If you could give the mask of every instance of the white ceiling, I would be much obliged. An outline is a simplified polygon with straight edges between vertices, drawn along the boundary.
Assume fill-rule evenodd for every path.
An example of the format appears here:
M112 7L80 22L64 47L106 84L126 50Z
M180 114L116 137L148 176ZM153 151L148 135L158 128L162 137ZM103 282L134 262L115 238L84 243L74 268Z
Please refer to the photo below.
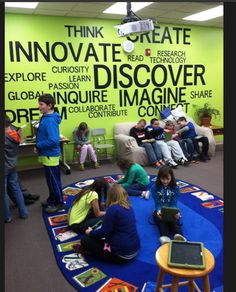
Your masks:
M201 11L215 7L224 3L218 2L154 2L146 8L144 8L136 13L136 15L143 19L150 18L157 21L157 23L164 23L194 25L217 27L223 28L223 16L210 20L202 22L190 21L182 20L182 18ZM118 25L125 16L124 15L106 14L102 13L105 9L115 3L113 2L40 2L36 8L36 9L5 8L5 12L10 13L20 13L38 15L51 15L56 16L79 17L89 18L112 19L118 19Z

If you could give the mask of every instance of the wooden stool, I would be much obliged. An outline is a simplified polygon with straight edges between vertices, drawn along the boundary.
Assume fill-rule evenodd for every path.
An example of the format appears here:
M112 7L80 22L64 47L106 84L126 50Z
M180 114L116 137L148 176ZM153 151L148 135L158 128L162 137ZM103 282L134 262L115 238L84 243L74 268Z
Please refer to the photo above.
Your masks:
M211 292L210 289L209 274L213 269L215 265L215 261L214 257L208 249L204 248L206 268L204 270L196 269L191 269L179 268L169 267L167 263L168 261L169 243L166 243L159 248L156 252L155 258L158 265L160 269L158 276L156 288L156 292L160 291L163 292L163 288L171 287L171 291L174 292L178 291L179 286L189 285L189 292L193 292L196 288L196 291L201 292L201 291L195 282L194 279L202 277L203 285L204 292ZM165 272L172 276L172 283L170 284L163 285L164 278ZM187 278L188 281L179 282L179 278Z

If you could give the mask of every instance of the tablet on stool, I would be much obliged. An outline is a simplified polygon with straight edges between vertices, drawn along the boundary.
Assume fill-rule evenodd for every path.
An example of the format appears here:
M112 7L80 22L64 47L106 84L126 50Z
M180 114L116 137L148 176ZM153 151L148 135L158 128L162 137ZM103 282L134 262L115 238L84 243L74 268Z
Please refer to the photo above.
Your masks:
M168 265L173 267L180 268L201 269L205 269L205 259L204 246L202 242L181 241L175 240L171 240L169 246L168 261Z

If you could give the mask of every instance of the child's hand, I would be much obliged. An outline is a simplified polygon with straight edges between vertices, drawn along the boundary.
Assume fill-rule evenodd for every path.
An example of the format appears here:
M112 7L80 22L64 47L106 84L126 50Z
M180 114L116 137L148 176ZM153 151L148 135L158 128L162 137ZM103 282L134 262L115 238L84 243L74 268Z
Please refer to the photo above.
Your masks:
M35 147L34 146L33 152L37 154L38 152L37 148Z
M178 211L178 213L174 215L176 220L178 220L180 217L180 213Z
M161 212L159 211L157 211L157 217L160 219L162 219Z
M168 129L164 129L165 134L166 133L170 133L170 130Z
M93 229L90 227L89 227L85 230L85 234L89 236L90 233Z

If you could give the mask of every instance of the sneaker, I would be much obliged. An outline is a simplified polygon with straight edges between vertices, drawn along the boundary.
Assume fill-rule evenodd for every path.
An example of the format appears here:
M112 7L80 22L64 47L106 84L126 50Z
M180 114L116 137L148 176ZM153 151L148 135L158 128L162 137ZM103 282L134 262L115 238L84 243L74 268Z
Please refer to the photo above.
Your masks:
M5 219L5 223L9 223L12 222L12 218L11 217L7 219Z
M48 213L53 213L63 210L65 210L65 205L63 204L64 205L49 206L45 209L45 212Z
M33 194L29 194L27 197L27 199L33 200L36 201L40 198L40 195Z
M166 236L161 236L159 240L161 244L162 245L166 243L170 242L170 238Z
M95 169L100 168L100 166L98 162L94 162L96 163L94 165Z
M181 165L186 166L188 166L190 163L191 162L185 159L181 159Z
M172 167L173 168L177 168L178 164L174 161L173 160L169 160L168 163L168 165Z
M174 240L185 241L187 241L187 239L183 236L180 234L175 234L174 236Z
M81 171L84 171L85 169L84 164L82 162L79 167Z
M149 195L151 193L148 191L143 191L141 195L144 199L149 199Z
M28 198L24 200L25 204L25 205L29 205L35 203L35 200L29 199Z
M28 215L23 215L25 216L19 216L20 219L27 219L28 217Z

